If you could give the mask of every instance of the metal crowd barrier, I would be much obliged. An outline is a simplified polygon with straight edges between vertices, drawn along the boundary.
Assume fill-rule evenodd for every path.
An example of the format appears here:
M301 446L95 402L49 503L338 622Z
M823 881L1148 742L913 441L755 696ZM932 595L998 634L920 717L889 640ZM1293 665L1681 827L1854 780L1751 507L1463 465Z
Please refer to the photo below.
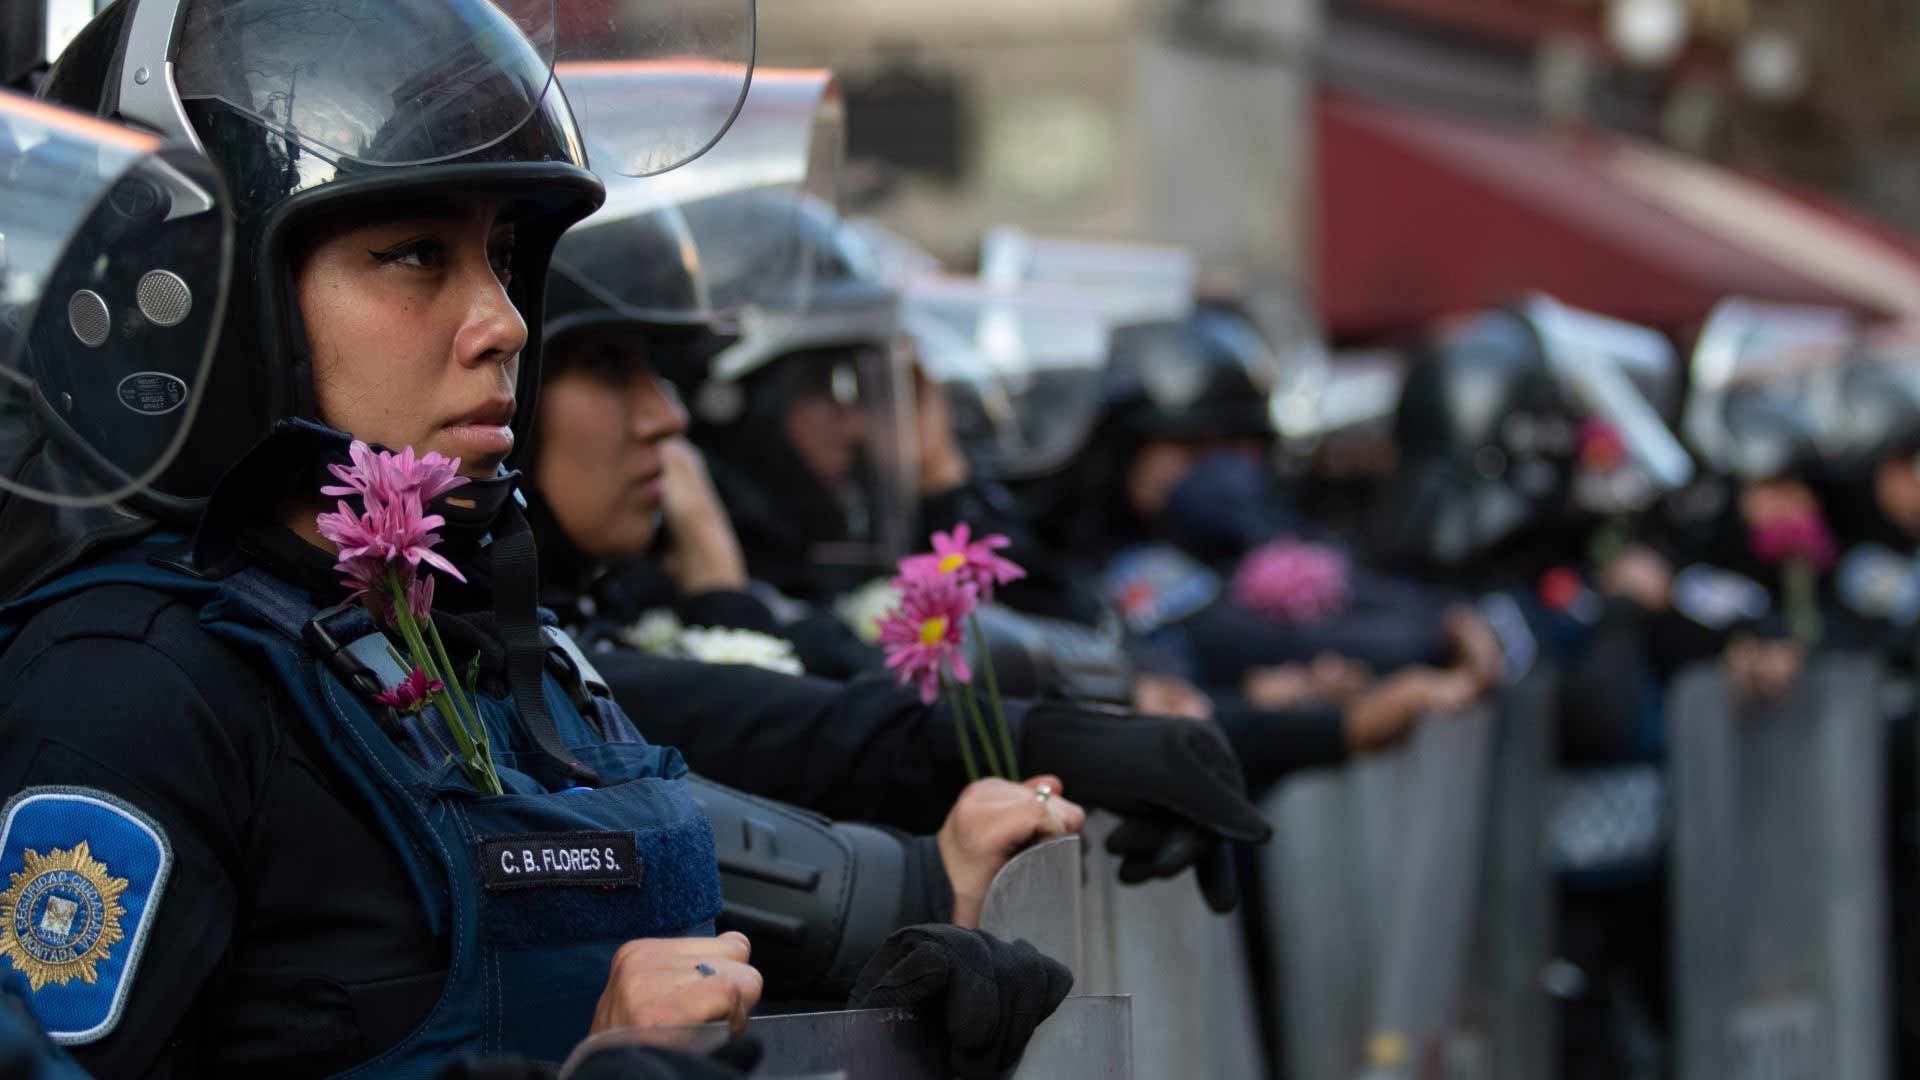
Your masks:
M1541 672L1515 686L1500 703L1424 721L1405 748L1294 779L1273 793L1266 808L1278 834L1263 865L1273 918L1273 962L1280 975L1280 1021L1289 1080L1343 1080L1442 1075L1466 1080L1531 1080L1552 1075L1554 1049L1552 1004L1541 988L1540 974L1551 960L1553 913L1552 875L1541 838L1550 805L1552 675Z
M1669 697L1669 776L1676 816L1671 875L1679 1080L1884 1080L1892 1074L1884 815L1886 726L1880 698L1881 672L1873 658L1848 654L1815 655L1792 693L1771 705L1737 701L1718 666L1693 669L1678 680Z

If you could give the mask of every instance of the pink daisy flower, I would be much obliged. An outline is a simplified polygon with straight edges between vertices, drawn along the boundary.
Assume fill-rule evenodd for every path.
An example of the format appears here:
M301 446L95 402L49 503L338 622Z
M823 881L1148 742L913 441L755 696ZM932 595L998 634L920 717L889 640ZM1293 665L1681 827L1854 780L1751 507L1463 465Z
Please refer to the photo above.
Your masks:
M1233 596L1240 605L1280 621L1295 623L1311 622L1340 611L1348 600L1347 562L1336 552L1322 546L1278 539L1251 551L1242 561L1234 579Z
M1006 536L994 534L970 543L970 526L960 522L951 533L935 532L932 536L933 553L913 556L901 560L899 564L900 577L904 583L952 577L974 587L981 602L990 602L995 588L1026 577L1024 569L1011 561L997 556L994 552L1012 545Z
M903 593L899 606L879 620L879 643L886 654L886 666L894 671L901 685L918 684L922 703L931 704L938 698L943 668L959 682L970 683L972 676L964 657L964 622L979 601L974 587L951 574L903 581Z
M1795 558L1803 559L1816 569L1824 571L1835 563L1837 556L1837 544L1818 511L1808 511L1781 517L1758 528L1752 533L1751 544L1754 555L1762 561L1771 564L1779 564Z
M322 494L340 497L358 495L367 500L389 503L410 492L417 495L424 506L441 495L468 483L468 479L458 474L460 458L449 459L434 451L416 458L411 445L398 453L384 451L376 453L363 441L354 440L348 449L352 465L329 464L329 471L343 483L321 487Z

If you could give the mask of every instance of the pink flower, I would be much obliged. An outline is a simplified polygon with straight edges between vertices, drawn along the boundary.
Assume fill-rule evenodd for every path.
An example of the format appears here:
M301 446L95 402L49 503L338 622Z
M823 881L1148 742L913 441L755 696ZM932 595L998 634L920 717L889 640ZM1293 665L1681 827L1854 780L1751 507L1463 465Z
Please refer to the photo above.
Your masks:
M364 442L355 439L349 449L351 466L329 465L329 470L343 484L322 486L322 494L333 496L359 495L365 500L392 503L408 492L417 495L422 505L431 504L434 499L470 481L458 474L460 459L449 459L433 451L416 459L412 447L406 447L397 454L384 451L376 453Z
M902 686L917 682L923 703L931 704L938 697L940 676L945 667L959 683L970 683L972 676L963 656L963 626L979 599L974 586L961 580L955 574L901 580L903 594L899 606L879 620L879 643L886 653L886 666L894 670Z
M1337 552L1321 546L1280 539L1256 548L1242 560L1233 583L1233 597L1244 607L1284 622L1310 622L1338 612L1348 601L1347 563Z
M991 602L994 588L1025 577L1027 572L1016 564L993 553L997 550L1011 546L1011 541L1003 535L991 535L970 543L970 527L960 522L951 533L935 532L932 537L933 553L905 558L898 565L903 583L951 576L974 587L981 602Z
M350 586L364 580L380 580L377 574L351 568L355 560L370 560L396 568L401 561L412 570L424 562L464 582L464 576L451 563L431 549L441 540L432 530L446 523L441 516L425 514L417 492L407 491L391 502L369 497L366 511L357 515L345 501L337 503L337 512L320 514L315 521L320 533L340 548L336 568L348 576Z
M435 588L432 575L419 575L406 588L406 603L409 612L416 621L423 623L430 618Z
M1578 455L1582 467L1591 473L1611 473L1626 462L1627 452L1624 440L1616 428L1606 421L1590 417L1580 425L1578 436Z
M416 712L425 705L430 695L441 692L445 689L444 683L437 679L430 680L423 669L415 666L404 680L391 689L374 695L374 700L378 703L406 713Z
M1837 560L1837 545L1818 510L1808 510L1779 517L1753 530L1750 545L1755 556L1764 563L1779 564L1792 559L1803 559L1817 570L1828 570Z

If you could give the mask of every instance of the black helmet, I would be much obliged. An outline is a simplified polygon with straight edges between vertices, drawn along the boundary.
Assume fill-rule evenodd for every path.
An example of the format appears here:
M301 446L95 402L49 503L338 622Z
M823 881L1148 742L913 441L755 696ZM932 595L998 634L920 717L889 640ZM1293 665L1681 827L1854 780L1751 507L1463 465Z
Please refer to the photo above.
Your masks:
M787 265L798 255L805 272L758 293L731 324L732 340L685 389L694 421L692 436L705 454L739 530L754 575L794 594L815 598L860 585L907 552L916 486L902 453L912 442L900 425L913 423L910 376L894 343L899 330L899 294L874 278L864 250L829 209L803 197L755 192L703 201L686 208L697 233L732 236L735 243L702 245L703 266L713 279L736 279L756 265ZM850 477L838 483L816 475L787 437L786 420L796 403L822 397L865 416L865 437Z
M365 69L355 65L298 65L292 58L309 26L277 26L267 18L236 27L226 23L246 18L217 3L192 3L180 32L180 66L213 75L219 50L252 58L262 70L282 63L281 80L290 92L355 103L378 111L360 117L366 141L349 157L308 132L273 123L248 106L260 89L243 86L184 100L183 112L232 192L239 282L228 308L221 347L205 386L203 407L222 422L198 425L173 468L140 503L141 509L163 516L193 516L221 473L283 418L315 415L306 333L293 296L289 238L314 217L452 186L506 197L515 204L517 229L510 297L530 326L540 326L542 285L552 245L567 227L597 206L602 186L587 168L573 120L561 95L543 93L548 65L487 0L445 0L440 18L483 27L497 47L448 57L469 87L467 101L489 102L496 116L464 114L456 102L436 100L435 72L419 72L416 96L362 94L350 81ZM162 57L136 55L141 43L124 24L154 6L154 0L122 0L81 33L56 65L42 92L49 98L110 116L122 111L113 75L126 67L158 67ZM516 432L529 424L539 369L537 337L522 351Z
M1122 326L1114 331L1102 388L1106 428L1134 441L1235 436L1271 437L1275 432L1269 399L1279 363L1254 325L1245 316L1225 308L1203 306L1183 320Z
M588 167L580 131L554 76L556 62L613 51L626 39L615 3L594 26L602 41L561 41L585 21L547 0L397 0L358 6L248 0L117 0L67 48L40 91L47 98L203 145L231 189L239 278L204 394L205 407L222 421L197 427L173 468L136 504L147 513L194 516L220 473L281 419L315 414L307 338L291 292L290 237L314 218L428 193L476 193L507 200L517 226L509 296L534 333L521 354L515 431L524 435L535 413L546 271L554 244L566 229L600 204L604 188ZM730 122L733 108L697 115L668 102L635 124L654 153L624 155L657 171L702 152ZM745 19L722 20L701 45L669 32L648 38L666 56L707 48L745 62L699 68L733 87L736 108L751 64L752 5L734 0Z
M1639 510L1692 479L1692 463L1665 424L1678 399L1678 370L1672 347L1659 333L1534 297L1510 308L1480 313L1444 329L1418 349L1395 418L1395 436L1403 469L1381 508L1389 521L1377 530L1389 561L1424 568L1455 568L1478 561L1523 538L1538 541L1554 529L1576 539L1598 518ZM1580 558L1577 551L1540 552L1555 558Z

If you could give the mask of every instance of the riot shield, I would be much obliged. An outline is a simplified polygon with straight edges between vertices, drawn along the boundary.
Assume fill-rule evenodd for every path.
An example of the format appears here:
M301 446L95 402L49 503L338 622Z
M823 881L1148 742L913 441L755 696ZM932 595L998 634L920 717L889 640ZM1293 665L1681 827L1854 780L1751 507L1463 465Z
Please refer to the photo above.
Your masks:
M1083 968L1076 970L1076 990L1093 994L1122 993L1130 996L1137 1021L1132 1054L1143 1077L1258 1077L1264 1070L1248 965L1250 959L1238 918L1214 913L1205 905L1189 870L1174 878L1124 886L1118 882L1118 858L1105 851L1105 839L1120 822L1108 813L1090 813L1084 834L1087 850L1084 886L1085 943Z
M1670 694L1671 738L1669 768L1676 815L1671 884L1680 1080L1882 1080L1891 1075L1886 871L1884 865L1884 743L1879 664L1867 655L1829 654L1812 657L1796 688L1773 704L1738 701L1718 667L1700 667L1683 674Z
M948 1080L945 1039L939 1027L904 1009L874 1009L758 1017L749 1022L746 1034L762 1043L763 1058L753 1077L800 1080ZM1070 997L1037 1029L1012 1077L1016 1080L1130 1080L1134 1073L1130 1049L1131 1003L1125 996ZM632 1029L595 1036L583 1042L560 1071L564 1080L595 1050L611 1046L638 1044L706 1053L731 1037L726 1025L717 1023L675 1028Z
M1462 1021L1476 939L1488 818L1494 786L1496 717L1490 706L1424 721L1408 747L1332 771L1301 776L1283 785L1266 805L1278 833L1266 866L1281 980L1288 1075L1305 1080L1345 1080L1357 1076L1410 1076L1451 1055L1484 1055L1484 1041L1455 1039ZM1503 910L1531 911L1540 905L1531 874L1515 868L1509 875L1521 884ZM1502 964L1524 968L1537 946L1513 945ZM1532 756L1522 747L1503 755L1518 772ZM1501 1023L1509 1036L1524 1019Z
M941 1028L904 1009L867 1009L754 1018L747 1032L763 1045L764 1060L755 1077L838 1077L847 1080L939 1080L947 1076L947 1050ZM1088 942L1083 918L1082 837L1071 835L1036 845L1010 859L991 883L982 910L981 929L1005 940L1025 940L1079 974ZM1132 1001L1125 995L1089 995L1082 978L1075 991L1035 1033L1013 1077L1076 1080L1126 1080L1132 1076ZM563 1076L597 1047L633 1043L706 1052L730 1037L724 1023L609 1033L586 1041L571 1056Z

